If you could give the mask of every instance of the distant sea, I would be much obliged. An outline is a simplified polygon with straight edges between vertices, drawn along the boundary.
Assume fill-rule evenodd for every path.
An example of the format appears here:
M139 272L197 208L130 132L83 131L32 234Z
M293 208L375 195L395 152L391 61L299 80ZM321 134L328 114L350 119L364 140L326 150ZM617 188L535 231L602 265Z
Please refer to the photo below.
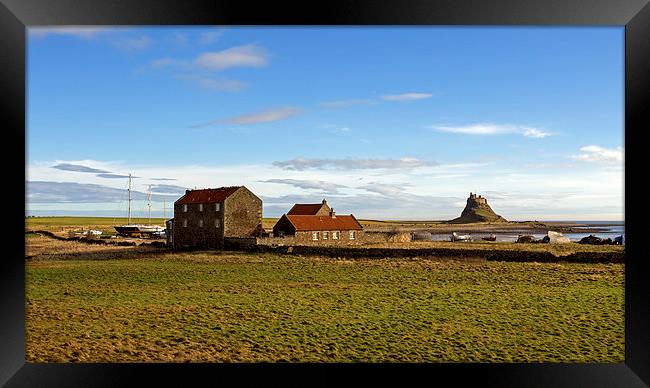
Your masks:
M548 220L539 222L553 222L572 223L590 225L583 228L596 227L603 230L602 232L584 233L567 233L563 235L573 241L578 241L585 237L593 234L597 237L605 239L608 238L614 239L614 238L625 234L625 226L624 221L568 221L564 220L560 221L551 221ZM494 233L498 241L511 242L516 241L519 235L518 233ZM432 234L432 240L443 241L449 240L450 236L446 234ZM490 235L490 233L471 233L470 235L475 239L479 239ZM531 235L538 239L542 239L547 233L532 233Z

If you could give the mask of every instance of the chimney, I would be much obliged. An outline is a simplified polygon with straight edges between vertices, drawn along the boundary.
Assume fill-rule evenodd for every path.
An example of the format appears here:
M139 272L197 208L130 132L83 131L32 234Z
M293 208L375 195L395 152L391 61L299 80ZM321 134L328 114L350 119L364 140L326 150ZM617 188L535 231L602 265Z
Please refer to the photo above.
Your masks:
M186 191L186 194L189 194L190 190L186 189L185 193Z
M322 201L323 206L324 205L328 204L327 203L327 202L324 198Z
M331 208L330 211L330 217L332 218L336 218L336 215L333 208Z

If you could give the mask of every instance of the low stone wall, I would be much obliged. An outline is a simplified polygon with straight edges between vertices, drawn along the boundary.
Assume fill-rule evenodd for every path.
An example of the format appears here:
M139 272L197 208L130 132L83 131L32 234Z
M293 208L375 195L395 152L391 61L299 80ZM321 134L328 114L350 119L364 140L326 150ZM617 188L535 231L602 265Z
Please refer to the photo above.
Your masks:
M383 248L304 246L279 246L258 245L250 247L249 251L299 255L307 255L331 257L360 258L440 258L481 259L492 261L537 262L565 262L588 263L624 263L624 252L602 252L598 253L588 252L580 252L562 256L556 256L549 252L533 252L506 250L455 249L451 248L415 248L411 249L395 248Z
M230 237L228 238L224 238L224 250L245 250L249 249L257 244L257 238L253 237L248 237L234 238Z

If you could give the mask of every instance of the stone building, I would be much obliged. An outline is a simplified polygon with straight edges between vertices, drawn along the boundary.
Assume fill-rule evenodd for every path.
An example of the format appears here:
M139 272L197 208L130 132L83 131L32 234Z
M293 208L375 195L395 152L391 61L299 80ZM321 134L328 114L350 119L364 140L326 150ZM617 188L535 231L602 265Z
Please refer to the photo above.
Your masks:
M323 242L347 244L358 241L363 239L363 228L353 215L336 215L333 209L329 209L328 214L321 214L323 209L319 209L317 214L285 214L278 221L273 228L273 233L275 237L281 237L290 236L294 238L295 242ZM322 206L328 206L324 200ZM292 210L296 209L297 204L293 206Z
M177 248L194 247L223 249L225 240L239 238L253 238L258 236L262 229L262 200L244 186L232 186L213 189L187 190L185 195L178 199L174 204L174 218L167 222L167 236L168 245Z

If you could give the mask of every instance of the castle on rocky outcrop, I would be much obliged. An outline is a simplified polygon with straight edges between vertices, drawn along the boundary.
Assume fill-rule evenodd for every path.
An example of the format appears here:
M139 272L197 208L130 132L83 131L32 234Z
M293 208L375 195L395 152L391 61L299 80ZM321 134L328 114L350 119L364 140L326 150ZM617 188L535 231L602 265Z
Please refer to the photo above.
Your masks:
M452 223L463 223L486 222L507 222L504 218L494 212L488 204L486 198L470 192L466 205L459 218L448 221Z
M470 202L474 202L476 206L481 205L487 205L487 199L483 197L480 195L477 196L477 195L470 192L470 195L467 201L469 205Z

